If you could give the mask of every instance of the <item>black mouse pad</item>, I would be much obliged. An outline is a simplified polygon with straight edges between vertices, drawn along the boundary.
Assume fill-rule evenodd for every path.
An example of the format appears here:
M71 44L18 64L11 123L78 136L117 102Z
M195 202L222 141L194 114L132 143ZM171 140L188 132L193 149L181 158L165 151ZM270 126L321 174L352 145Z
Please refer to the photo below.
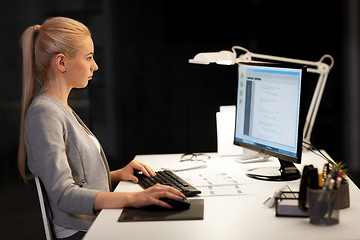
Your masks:
M148 221L161 221L184 220L203 220L204 204L204 199L189 199L191 204L189 209L181 210L173 210L175 209L167 210L159 210L161 211L148 210L133 208L124 208L117 222L125 222Z

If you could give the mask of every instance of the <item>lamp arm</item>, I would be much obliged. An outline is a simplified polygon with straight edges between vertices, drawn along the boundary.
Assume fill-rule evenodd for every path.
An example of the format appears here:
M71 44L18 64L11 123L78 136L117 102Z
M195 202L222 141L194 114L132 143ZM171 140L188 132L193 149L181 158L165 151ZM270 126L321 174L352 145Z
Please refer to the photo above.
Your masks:
M323 93L326 83L328 75L328 73L324 73L319 75L319 78L315 89L313 95L311 103L309 107L309 108L306 119L303 132L303 140L308 143L311 143L311 140L310 140L313 127L317 114L322 97Z
M323 55L319 61L312 61L296 59L291 58L268 55L263 54L253 53L246 49L242 47L237 46L233 46L232 50L236 55L236 49L239 49L245 51L245 54L240 55L237 59L237 63L241 62L242 61L252 61L252 58L256 58L261 59L277 61L283 62L292 63L303 65L307 65L308 67L308 72L316 73L329 72L331 68L332 68L334 64L334 60L332 56L328 54ZM330 65L323 63L324 59L327 59L325 58L329 58L331 61ZM309 66L313 66L317 68L309 68Z
M320 62L316 62L304 60L295 59L283 57L274 56L261 54L253 53L250 52L249 54L254 58L256 58L270 60L285 62L298 64L312 66L317 66L321 63Z

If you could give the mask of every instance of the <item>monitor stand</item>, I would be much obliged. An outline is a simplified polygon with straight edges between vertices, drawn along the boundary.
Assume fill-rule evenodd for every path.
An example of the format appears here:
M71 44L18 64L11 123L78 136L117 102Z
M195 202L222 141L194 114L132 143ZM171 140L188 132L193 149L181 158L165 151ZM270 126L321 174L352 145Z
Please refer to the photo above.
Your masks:
M269 155L263 154L256 151L253 151L249 149L245 148L243 148L243 153L239 156L236 157L235 160L236 161L240 163L245 163L262 162L267 161L270 157Z
M274 167L263 167L251 169L246 173L247 176L253 178L261 180L272 181L287 181L296 180L302 177L299 171L293 163L288 161L282 160L279 159L280 163L280 168Z

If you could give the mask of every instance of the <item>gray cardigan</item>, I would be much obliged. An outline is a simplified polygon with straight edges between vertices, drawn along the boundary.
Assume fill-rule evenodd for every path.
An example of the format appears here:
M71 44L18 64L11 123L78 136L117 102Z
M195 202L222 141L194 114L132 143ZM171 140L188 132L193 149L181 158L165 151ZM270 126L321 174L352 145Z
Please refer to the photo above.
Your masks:
M79 230L87 230L91 225L95 218L95 214L93 210L94 201L97 194L101 191L110 191L110 183L109 168L103 150L96 145L85 130L89 131L77 115L72 113L60 102L48 94L39 94L32 101L27 112L24 125L25 143L27 154L27 163L29 168L32 173L40 178L45 187L51 210L51 221L55 224L67 228Z

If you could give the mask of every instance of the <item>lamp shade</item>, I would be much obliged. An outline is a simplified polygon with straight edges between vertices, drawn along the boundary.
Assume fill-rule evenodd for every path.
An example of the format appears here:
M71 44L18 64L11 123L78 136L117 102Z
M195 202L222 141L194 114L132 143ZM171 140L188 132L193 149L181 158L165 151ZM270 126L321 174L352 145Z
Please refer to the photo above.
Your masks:
M221 51L219 52L209 52L201 53L197 54L194 58L189 60L189 63L202 64L206 64L215 63L223 65L232 65L236 63L236 53L229 51Z

